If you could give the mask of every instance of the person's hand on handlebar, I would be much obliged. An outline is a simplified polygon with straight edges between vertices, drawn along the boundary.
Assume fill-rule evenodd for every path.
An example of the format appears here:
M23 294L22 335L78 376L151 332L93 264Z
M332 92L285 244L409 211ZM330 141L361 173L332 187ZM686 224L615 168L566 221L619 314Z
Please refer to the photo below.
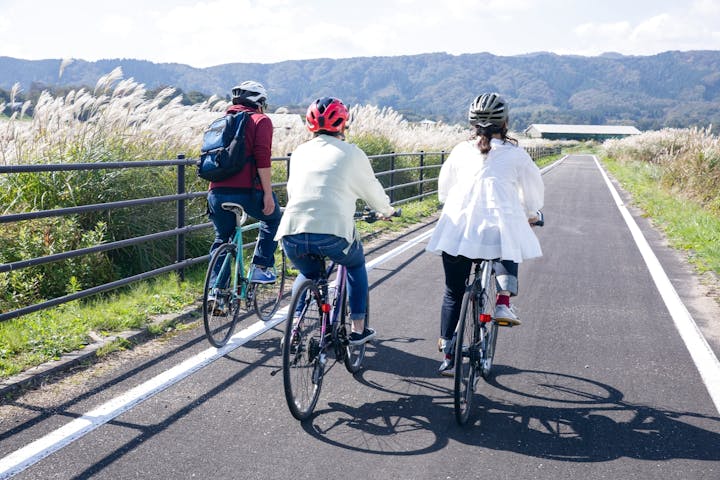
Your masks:
M393 212L388 216L383 215L380 213L376 213L377 219L380 220L388 221L392 221L392 217L400 217L402 209L400 208L397 209L393 208Z
M538 211L533 215L528 218L528 221L531 227L540 226L544 226L544 216L542 212Z

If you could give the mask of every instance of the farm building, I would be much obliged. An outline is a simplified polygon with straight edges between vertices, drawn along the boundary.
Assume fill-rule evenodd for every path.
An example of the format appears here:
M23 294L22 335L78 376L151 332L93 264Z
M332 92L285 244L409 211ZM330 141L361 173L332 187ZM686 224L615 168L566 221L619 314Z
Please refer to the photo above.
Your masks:
M608 125L578 125L556 124L531 124L524 132L529 138L539 138L557 140L595 140L602 141L611 138L620 138L641 133L636 127L632 126Z
M280 108L274 113L270 113L266 114L272 121L274 129L284 129L288 130L295 129L303 129L305 125L304 117L298 114L287 113L287 109Z

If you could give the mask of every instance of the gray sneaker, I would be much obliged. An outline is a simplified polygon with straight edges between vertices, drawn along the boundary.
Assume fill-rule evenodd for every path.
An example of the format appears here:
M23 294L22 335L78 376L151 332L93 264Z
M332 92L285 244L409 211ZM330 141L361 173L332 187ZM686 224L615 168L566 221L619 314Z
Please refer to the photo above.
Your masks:
M450 358L446 357L441 364L438 370L438 373L443 376L454 377L454 358Z
M494 314L494 318L499 326L517 326L521 325L521 323L511 306L510 308L504 305L497 305Z

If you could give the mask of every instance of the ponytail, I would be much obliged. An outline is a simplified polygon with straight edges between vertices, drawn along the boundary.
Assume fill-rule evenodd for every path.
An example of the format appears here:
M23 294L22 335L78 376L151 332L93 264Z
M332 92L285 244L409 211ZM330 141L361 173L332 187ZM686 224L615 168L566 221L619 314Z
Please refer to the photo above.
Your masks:
M491 148L490 141L493 137L493 135L500 134L500 138L505 142L509 142L515 145L518 144L517 140L508 136L507 124L505 124L501 127L494 125L484 127L477 125L475 127L475 137L478 139L477 146L482 154L486 154L490 152Z

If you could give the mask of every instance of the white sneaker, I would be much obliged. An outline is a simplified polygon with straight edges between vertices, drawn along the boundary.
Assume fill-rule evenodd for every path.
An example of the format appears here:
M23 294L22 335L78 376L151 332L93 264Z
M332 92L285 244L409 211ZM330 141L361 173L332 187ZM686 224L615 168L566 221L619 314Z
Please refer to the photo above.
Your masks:
M518 326L522 324L516 315L513 310L505 305L497 305L495 310L494 317L499 326Z

